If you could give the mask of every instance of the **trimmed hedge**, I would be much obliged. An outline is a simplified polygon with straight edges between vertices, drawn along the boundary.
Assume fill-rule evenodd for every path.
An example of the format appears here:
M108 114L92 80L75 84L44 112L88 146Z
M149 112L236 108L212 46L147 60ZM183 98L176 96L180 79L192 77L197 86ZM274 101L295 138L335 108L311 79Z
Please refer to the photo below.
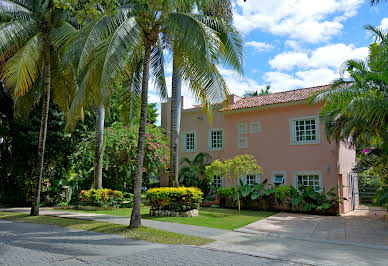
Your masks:
M159 188L153 188L148 190L146 197L150 204L152 210L166 210L180 212L187 211L199 208L203 198L203 192L199 188L193 187L163 187Z
M132 199L126 199L121 191L114 190L108 189L91 189L89 190L83 190L81 191L79 196L81 203L81 205L93 206L104 207L118 207L122 205L126 201L132 201Z

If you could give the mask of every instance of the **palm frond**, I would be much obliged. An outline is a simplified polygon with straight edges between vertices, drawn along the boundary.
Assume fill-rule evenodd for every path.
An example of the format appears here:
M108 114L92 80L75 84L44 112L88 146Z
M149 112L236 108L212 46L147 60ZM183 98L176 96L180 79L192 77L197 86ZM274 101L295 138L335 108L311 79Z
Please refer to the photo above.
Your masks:
M150 57L150 67L152 75L156 88L160 93L161 99L164 100L168 98L167 88L165 78L164 64L164 60L163 49L161 44L161 40L160 37L157 43L152 49Z
M14 99L21 96L32 87L39 77L39 75L42 70L42 56L41 52L43 48L42 45L43 41L42 39L42 35L39 33L33 37L9 59L6 63L2 68L2 75L4 83L7 89L12 92Z
M32 12L28 7L28 5L26 1L5 0L1 0L0 3L0 21L7 21L11 19L28 20L32 19L31 18L33 13Z

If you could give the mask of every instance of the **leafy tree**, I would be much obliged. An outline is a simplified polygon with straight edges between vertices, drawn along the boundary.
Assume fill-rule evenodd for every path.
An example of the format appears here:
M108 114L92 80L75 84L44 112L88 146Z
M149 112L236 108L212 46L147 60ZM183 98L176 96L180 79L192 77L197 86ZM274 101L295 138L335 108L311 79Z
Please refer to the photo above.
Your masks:
M171 99L171 142L170 159L171 157L170 170L171 176L176 186L179 186L178 169L178 147L180 131L181 105L181 93L182 79L191 82L191 88L195 95L201 100L205 111L211 119L211 107L208 100L204 101L203 97L198 97L199 95L204 94L212 95L221 94L225 101L228 94L223 95L227 90L224 81L216 69L215 65L209 64L211 68L205 71L212 72L214 76L215 84L204 82L198 87L197 81L202 78L198 73L198 68L204 66L208 60L202 50L186 50L181 47L178 40L170 39L171 49L173 56L172 86ZM243 51L242 38L237 31L232 25L232 6L231 1L227 0L222 1L216 0L194 0L190 2L184 1L176 7L178 12L191 13L198 23L203 23L216 33L221 42L221 53L215 58L214 63L222 62L242 74L242 64Z
M211 157L208 153L203 153L201 152L196 155L192 161L188 158L183 158L179 174L179 182L184 185L188 187L198 187L204 192L205 198L209 191L209 187L213 181L213 175L209 179L205 174L206 166L210 165Z
M2 63L1 74L5 87L12 95L22 112L29 111L36 102L38 97L42 96L42 114L38 150L39 161L37 166L38 172L35 182L35 194L30 215L39 215L40 195L44 163L44 157L51 90L51 84L53 83L54 99L63 107L67 98L62 96L66 89L63 72L60 75L59 56L58 50L66 39L75 31L72 25L66 22L67 18L64 12L55 8L51 0L32 0L28 1L18 0L1 0L0 5L0 18L2 25L0 32L0 54Z
M206 167L206 176L209 178L216 176L220 176L224 178L229 178L232 184L237 184L240 177L245 176L251 174L262 174L262 168L256 163L256 159L251 155L245 154L247 155L238 155L231 159L223 160L216 160L210 165ZM240 215L240 197L239 193L238 184L233 187L236 194L236 198L238 203L238 212Z

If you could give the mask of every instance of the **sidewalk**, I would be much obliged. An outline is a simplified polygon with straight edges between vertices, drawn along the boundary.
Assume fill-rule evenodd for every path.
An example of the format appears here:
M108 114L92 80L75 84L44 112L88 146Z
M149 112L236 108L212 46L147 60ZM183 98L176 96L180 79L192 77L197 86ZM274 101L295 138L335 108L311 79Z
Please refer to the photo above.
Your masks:
M387 265L388 257L387 249L368 246L353 245L348 243L342 243L334 241L327 241L325 242L312 239L296 239L280 233L269 233L261 232L254 234L188 225L142 219L142 225L167 231L208 238L216 240L215 242L205 245L199 248L210 250L219 251L223 251L240 255L247 255L269 259L282 260L299 264L320 265L383 265ZM41 209L41 215L51 215L61 217L100 221L127 225L129 222L129 218L99 214L81 213ZM29 208L13 208L11 209L0 209L2 211L29 212Z
M142 225L144 226L162 230L177 233L213 239L214 240L218 240L227 238L232 237L236 237L242 234L232 231L198 226L175 223L167 222L163 222L152 220L142 219ZM129 225L129 218L127 217L114 216L110 215L89 213L61 211L50 209L44 208L40 208L40 215L47 215L65 218L71 218L87 220L104 222L125 225ZM19 212L25 212L29 213L30 208L0 208L0 211Z

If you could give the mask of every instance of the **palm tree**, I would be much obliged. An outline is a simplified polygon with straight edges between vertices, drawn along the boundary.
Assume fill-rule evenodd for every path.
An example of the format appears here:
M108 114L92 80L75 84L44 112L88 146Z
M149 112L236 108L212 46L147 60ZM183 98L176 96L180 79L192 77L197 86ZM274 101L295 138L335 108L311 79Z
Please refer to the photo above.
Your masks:
M220 58L215 59L222 61L242 74L242 39L235 28L231 26L232 18L232 6L231 1L227 0L222 1L216 0L206 1L198 0L192 2L192 5L188 5L180 6L179 9L187 13L198 13L197 10L201 13L194 16L217 33L223 46L220 54ZM179 61L183 59L191 64L195 64L198 60L198 54L191 52L185 54L180 51L179 45L173 45L172 51L173 55L172 87L171 100L171 125L170 132L171 136L170 157L170 170L171 176L174 181L175 186L179 186L178 169L178 147L180 132L181 104L181 94L182 78L180 65ZM211 108L206 108L206 110L211 118ZM189 79L193 78L190 75ZM204 106L209 107L209 105Z
M72 40L83 48L69 49L68 57L76 60L69 60L69 68L76 70L78 88L75 93L74 99L68 114L81 116L83 107L89 102L108 106L114 81L117 76L125 74L130 77L141 63L141 96L140 119L136 166L136 172L134 180L134 205L131 217L130 227L137 227L141 225L140 214L141 185L142 181L145 129L147 114L148 80L151 74L163 98L167 97L164 75L164 63L162 47L162 39L173 39L179 46L183 54L192 53L198 54L197 63L189 65L183 58L180 63L181 75L184 80L191 75L190 84L198 99L205 103L213 101L220 96L224 98L228 93L226 85L216 67L213 58L223 58L218 54L222 48L220 39L213 30L208 27L194 16L189 14L171 11L181 5L181 1L146 1L124 0L119 3L115 17L104 16L90 23Z
M270 90L271 87L272 86L268 85L264 88L266 89L261 89L260 94L259 92L259 96L262 96L267 95L271 93Z
M64 12L55 8L51 0L0 0L0 18L1 22L0 35L0 61L4 63L1 68L1 74L5 87L12 95L16 102L25 104L30 108L36 102L38 97L42 97L42 114L38 150L38 162L37 167L38 173L35 182L34 199L30 214L35 216L39 214L41 179L42 181L46 135L49 105L51 96L51 83L55 84L54 98L61 107L65 107L66 99L62 94L66 89L67 82L64 82L65 76L61 71L59 65L59 49L66 39L72 35L75 30L66 20Z
M342 73L347 72L351 79L341 78L332 83L332 89L317 94L312 97L311 101L315 103L324 101L325 103L320 115L324 118L327 132L329 137L333 136L336 140L347 141L354 146L366 145L364 146L383 144L388 147L388 71L387 67L388 61L388 34L370 26L365 27L375 34L376 42L370 45L368 62L353 60L349 60L343 64Z

